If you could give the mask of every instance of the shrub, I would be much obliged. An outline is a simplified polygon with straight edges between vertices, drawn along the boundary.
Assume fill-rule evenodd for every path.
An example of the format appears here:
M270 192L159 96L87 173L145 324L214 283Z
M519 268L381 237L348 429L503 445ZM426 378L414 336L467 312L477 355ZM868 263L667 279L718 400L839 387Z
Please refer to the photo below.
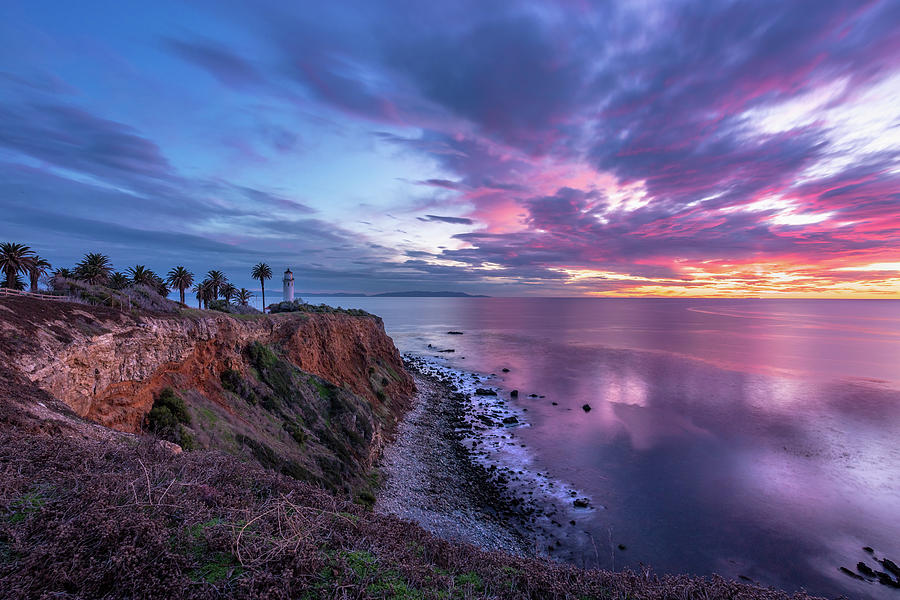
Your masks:
M156 289L143 285L135 285L119 290L99 285L90 284L80 280L56 276L51 279L52 293L69 295L72 299L91 304L123 309L132 308L160 313L176 313L179 308L178 303L167 299L157 293Z
M315 305L306 303L299 299L289 302L282 302L270 305L269 309L271 313L303 312L308 313L343 314L354 316L375 318L380 321L379 317L361 309L346 309L339 307L335 308L324 304Z
M147 418L149 430L160 438L179 444L184 450L193 450L196 446L195 441L192 435L185 429L184 425L190 425L191 419L184 401L170 388L164 388L156 397Z
M165 313L176 313L179 309L179 304L160 295L156 289L148 286L147 285L133 285L122 290L120 292L130 299L132 307L147 311Z
M236 304L232 304L223 299L211 301L209 304L209 309L231 314L238 314L242 315L251 314L262 314L260 311L250 306L245 306Z

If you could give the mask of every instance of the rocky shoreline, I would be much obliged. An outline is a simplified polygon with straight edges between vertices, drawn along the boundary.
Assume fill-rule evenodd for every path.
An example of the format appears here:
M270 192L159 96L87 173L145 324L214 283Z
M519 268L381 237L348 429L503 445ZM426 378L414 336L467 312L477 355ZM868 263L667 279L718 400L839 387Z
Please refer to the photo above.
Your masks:
M415 379L419 393L414 405L399 426L396 438L386 449L380 463L384 480L374 510L413 521L432 533L448 539L467 542L486 550L500 550L521 556L551 557L577 563L589 567L602 566L595 551L589 565L582 545L588 540L578 524L585 514L598 509L568 485L534 469L530 464L529 452L514 433L514 428L527 426L527 409L515 408L500 396L492 378L450 370L428 358L405 355L405 366Z
M379 466L384 479L374 509L378 513L394 515L414 522L442 538L468 543L483 549L501 551L522 556L535 554L522 532L509 521L516 514L504 491L490 476L483 467L472 460L468 450L462 444L458 430L463 424L465 395L451 388L449 383L423 372L407 361L407 369L413 376L419 392L414 405L399 426L394 441L386 447Z

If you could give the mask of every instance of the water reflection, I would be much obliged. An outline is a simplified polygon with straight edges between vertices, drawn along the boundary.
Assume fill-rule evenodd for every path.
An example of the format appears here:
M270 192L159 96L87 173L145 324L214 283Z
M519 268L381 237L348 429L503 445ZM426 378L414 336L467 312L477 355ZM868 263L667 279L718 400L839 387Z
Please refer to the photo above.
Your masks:
M900 302L492 299L363 299L358 305L383 316L388 330L402 349L427 353L427 343L456 350L449 359L459 368L503 375L503 386L520 390L519 402L533 426L516 433L535 453L539 467L589 493L596 503L607 507L579 526L604 543L599 556L604 567L636 566L642 562L663 571L742 576L792 590L804 586L819 594L893 598L897 591L853 581L836 570L866 558L861 549L865 545L900 559L900 367ZM569 559L578 564L593 562L595 554L583 533L574 532L565 541ZM463 336L446 336L448 329L465 331Z

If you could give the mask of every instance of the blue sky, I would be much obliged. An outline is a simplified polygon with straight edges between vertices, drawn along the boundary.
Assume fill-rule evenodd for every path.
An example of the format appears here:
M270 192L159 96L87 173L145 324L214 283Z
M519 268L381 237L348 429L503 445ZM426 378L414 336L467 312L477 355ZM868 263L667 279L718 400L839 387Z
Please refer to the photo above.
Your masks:
M295 269L299 291L461 290L500 295L812 295L894 297L900 296L900 32L900 4L893 2L368 2L306 5L280 2L12 2L0 8L0 239L27 243L57 266L70 266L87 250L108 253L118 269L142 263L162 273L180 263L197 273L223 268L235 283L252 287L247 271L257 261Z

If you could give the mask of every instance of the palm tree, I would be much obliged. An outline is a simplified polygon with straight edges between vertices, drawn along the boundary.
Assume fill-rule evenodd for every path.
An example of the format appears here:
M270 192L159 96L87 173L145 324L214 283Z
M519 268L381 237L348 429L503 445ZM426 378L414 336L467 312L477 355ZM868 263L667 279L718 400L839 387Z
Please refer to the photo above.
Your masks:
M193 286L192 292L196 293L196 298L198 302L198 309L202 309L202 300L204 296L204 285L202 282Z
M221 294L226 301L226 302L230 303L232 299L237 295L238 291L234 285L230 283L225 283L221 288Z
M127 287L130 283L129 277L123 273L116 271L110 277L107 285L112 289L117 290L121 290Z
M272 271L268 264L261 262L252 268L251 275L252 278L260 281L262 294L262 298L263 312L265 312L265 298L264 281L272 278Z
M51 264L45 259L37 255L32 258L30 269L29 267L30 287L30 292L38 292L38 281L40 277L46 275L51 267Z
M213 285L211 279L206 279L195 285L192 291L196 292L196 297L198 301L198 308L201 308L201 301L204 308L208 308L209 302L215 300L216 298L213 291Z
M193 273L189 272L184 266L176 266L168 272L167 282L171 287L179 290L180 296L181 304L185 304L185 290L193 284Z
M236 292L236 296L238 300L242 306L247 306L249 301L254 295L253 293L245 288L242 288Z
M167 282L154 272L151 271L152 275L152 283L150 284L161 297L167 298L170 292Z
M19 276L17 272L13 281L11 283L7 278L0 282L0 287L2 287L19 291L25 291L25 283Z
M143 265L136 265L136 266L128 269L127 273L132 283L136 285L144 285L150 287L155 287L156 282L155 281L156 276L154 272L148 269Z
M212 296L212 300L218 299L222 287L229 281L223 272L218 270L210 270L207 274L207 280L210 285Z
M52 276L54 277L65 278L70 279L74 277L74 274L72 270L67 268L58 268L53 272Z
M148 287L156 287L156 273L155 273L143 265L136 265L128 269L128 277L134 285L145 285Z
M76 266L75 273L77 278L93 285L102 285L107 283L112 272L112 265L108 256L98 253L88 253Z
M5 276L6 283L3 285L10 287L17 285L18 277L18 273L28 273L32 266L36 254L28 246L21 244L9 242L5 242L0 245L0 268Z

